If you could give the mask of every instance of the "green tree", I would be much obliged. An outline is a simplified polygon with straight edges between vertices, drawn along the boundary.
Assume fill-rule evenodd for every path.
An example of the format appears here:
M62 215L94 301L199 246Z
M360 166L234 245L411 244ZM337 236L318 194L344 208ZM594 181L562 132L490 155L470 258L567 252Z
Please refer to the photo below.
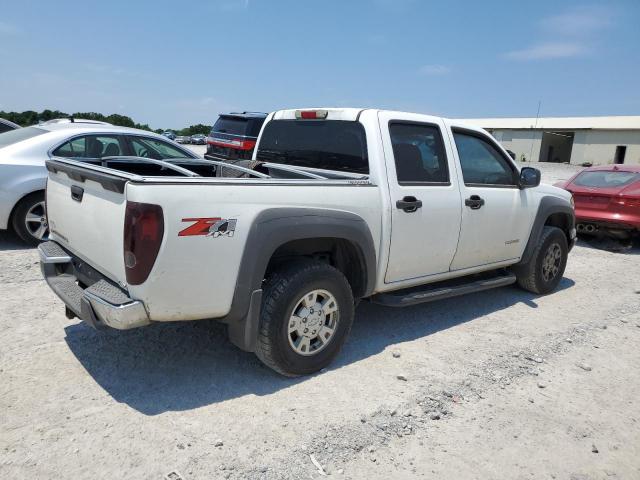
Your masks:
M0 117L4 118L24 127L33 125L50 120L60 118L67 118L71 117L75 118L106 122L114 125L133 128L161 133L167 129L151 129L148 124L142 124L136 123L133 119L128 116L114 113L107 116L97 112L76 112L70 115L67 113L56 110L46 109L40 112L29 110L21 112L10 112L0 111ZM180 135L194 135L199 133L208 134L212 127L201 124L197 124L175 131Z

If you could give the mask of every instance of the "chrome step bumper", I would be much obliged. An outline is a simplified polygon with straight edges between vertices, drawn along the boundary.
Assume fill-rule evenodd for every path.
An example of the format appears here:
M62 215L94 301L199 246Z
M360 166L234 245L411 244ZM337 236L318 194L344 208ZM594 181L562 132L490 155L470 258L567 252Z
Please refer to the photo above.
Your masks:
M79 261L55 242L50 241L42 243L38 247L42 274L50 287L60 298L65 304L67 308L67 314L70 318L76 316L94 328L109 327L122 330L148 325L150 321L142 302L130 298L126 292L115 285L91 267ZM79 280L91 286L85 288L81 287ZM80 263L84 264L81 272L79 268Z

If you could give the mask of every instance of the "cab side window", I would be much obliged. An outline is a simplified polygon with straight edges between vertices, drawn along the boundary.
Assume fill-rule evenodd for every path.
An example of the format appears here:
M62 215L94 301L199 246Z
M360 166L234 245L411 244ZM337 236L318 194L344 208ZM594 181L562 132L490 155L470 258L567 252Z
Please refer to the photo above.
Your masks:
M446 155L440 130L436 125L398 122L391 122L389 127L396 169L397 180L399 185L432 184L449 184L449 175Z
M504 157L491 143L478 136L470 134L454 131L454 138L463 174L463 178L466 185L483 185L512 186L516 185L516 180L515 171L508 161Z
M166 142L150 138L138 137L131 137L131 146L136 156L160 160L180 158L192 158L180 149Z
M118 137L103 135L88 135L73 139L63 144L51 153L55 156L70 158L88 158L92 159L101 158L112 156L119 156L124 154L121 144Z

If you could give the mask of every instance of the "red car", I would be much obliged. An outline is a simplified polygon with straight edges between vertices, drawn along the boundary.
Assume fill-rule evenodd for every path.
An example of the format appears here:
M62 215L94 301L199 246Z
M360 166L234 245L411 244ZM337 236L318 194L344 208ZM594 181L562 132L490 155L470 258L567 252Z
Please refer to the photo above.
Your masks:
M603 234L622 239L626 239L640 232L640 166L618 165L607 165L584 169L567 181L554 184L572 193L575 204L576 228L578 233L597 235Z

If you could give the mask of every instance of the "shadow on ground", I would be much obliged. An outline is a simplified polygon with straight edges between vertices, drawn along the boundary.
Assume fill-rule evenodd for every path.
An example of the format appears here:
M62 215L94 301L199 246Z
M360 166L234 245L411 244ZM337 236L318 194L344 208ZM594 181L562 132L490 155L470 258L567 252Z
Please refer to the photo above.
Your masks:
M280 376L261 364L253 354L240 351L227 340L224 326L211 320L185 323L159 324L137 330L98 332L81 323L66 327L66 341L74 354L98 384L116 400L124 403L146 415L154 415L169 411L182 411L248 395L266 395L305 381L305 378L289 379ZM331 369L337 369L381 352L388 346L430 335L520 303L537 309L536 296L513 287L507 287L466 296L464 302L454 299L399 309L384 307L363 302L357 310L355 323L347 343ZM572 280L564 278L555 294L574 285Z
M613 253L617 253L629 255L640 255L640 237L637 236L631 239L622 241L617 239L606 237L601 237L585 236L579 235L577 244L582 247L597 250L603 250Z
M0 231L0 252L4 251L21 250L26 250L34 248L34 247L26 244L10 231Z

